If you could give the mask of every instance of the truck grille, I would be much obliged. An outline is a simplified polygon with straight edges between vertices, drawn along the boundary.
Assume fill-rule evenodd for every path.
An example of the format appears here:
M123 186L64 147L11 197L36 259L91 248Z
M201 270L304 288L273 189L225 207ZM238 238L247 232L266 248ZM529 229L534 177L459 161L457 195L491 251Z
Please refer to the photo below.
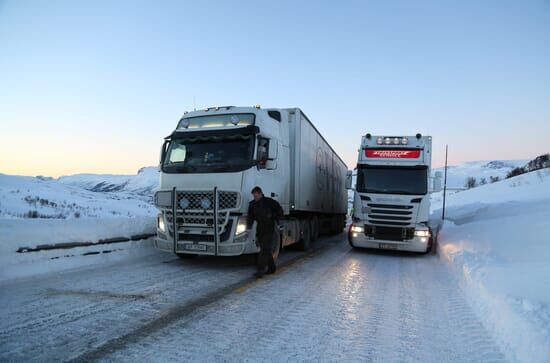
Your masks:
M377 225L396 226L408 226L413 223L414 209L414 205L396 205L382 204L368 203L369 211L368 215L369 224Z
M229 191L218 191L218 212L216 216L214 213L214 206L215 196L214 191L180 191L176 190L176 204L175 217L172 210L164 210L167 223L168 234L172 239L176 233L177 241L204 242L213 242L215 233L220 236L219 241L225 241L229 239L232 228L232 221L230 217L230 211L240 208L241 202L241 197L239 192ZM215 218L217 218L217 231L214 230ZM174 221L175 223L175 233L174 231Z
M377 226L373 226L365 225L365 233L368 237L372 237L378 240L385 240L398 241L409 240L414 238L414 228L387 227Z
M212 210L214 206L214 191L177 191L176 198L177 207L187 210ZM219 210L234 209L240 207L240 195L238 192L224 191L218 191Z

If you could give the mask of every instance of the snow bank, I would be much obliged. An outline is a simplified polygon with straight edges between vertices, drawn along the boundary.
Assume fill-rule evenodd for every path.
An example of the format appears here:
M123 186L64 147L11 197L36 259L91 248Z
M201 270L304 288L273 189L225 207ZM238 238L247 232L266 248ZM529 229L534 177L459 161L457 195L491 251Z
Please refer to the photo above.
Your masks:
M44 264L43 262L57 259L64 256L79 256L85 253L117 249L126 249L137 246L148 246L142 242L137 241L118 244L94 246L61 250L20 253L16 252L19 248L26 247L33 248L39 245L43 245L74 242L97 242L101 240L116 237L122 237L129 238L136 235L151 234L155 233L155 219L151 217L141 217L137 218L105 218L83 219L0 219L0 280L13 277L26 276L53 270L59 270L77 266L80 259L65 259Z
M508 357L514 361L550 361L550 169L544 169L448 196L446 214L448 218L439 237L440 255L451 264L452 270L458 273L471 302ZM433 216L440 216L440 198L435 197Z

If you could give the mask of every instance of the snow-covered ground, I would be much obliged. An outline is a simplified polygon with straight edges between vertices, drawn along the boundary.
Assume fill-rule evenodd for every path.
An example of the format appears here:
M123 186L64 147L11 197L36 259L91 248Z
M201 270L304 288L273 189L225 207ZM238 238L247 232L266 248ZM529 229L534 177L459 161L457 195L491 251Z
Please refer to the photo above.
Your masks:
M48 271L74 267L78 262L87 263L93 259L57 259L67 254L74 256L86 252L101 251L101 247L89 247L64 252L43 251L28 253L17 253L22 247L34 248L40 245L48 245L81 242L95 243L101 240L113 238L129 238L139 235L155 233L155 217L157 212L152 203L152 194L158 186L158 173L156 168L149 167L140 169L136 175L105 175L83 174L58 178L17 176L0 174L0 280L9 278L33 275ZM119 250L144 244L131 242L117 246ZM102 250L113 248L108 246Z
M131 217L152 216L156 214L155 209L151 202L152 191L158 184L158 173L155 179L147 167L143 177L139 174L132 178L125 176L110 176L106 179L119 179L118 190L93 191L93 185L98 189L96 181L100 176L88 176L92 181L88 184L84 183L84 176L76 176L73 182L63 178L59 180L41 177L16 176L0 174L0 218L27 218L64 219L120 217L126 218ZM149 191L148 194L139 194L145 190ZM135 181L129 183L128 178ZM145 186L146 180L150 186Z
M445 224L439 239L440 255L451 264L451 268L459 275L470 302L476 309L486 327L497 340L510 359L529 362L550 360L550 169L543 169L495 183L448 195ZM434 197L434 218L440 215L441 199L439 194Z
M155 209L151 204L151 194L158 182L155 168L143 168L136 176L80 175L55 179L0 175L0 347L0 360L61 360L79 357L84 360L201 360L248 361L266 360L289 361L508 361L543 362L550 360L550 168L464 191L451 190L447 199L447 220L439 238L441 261L437 257L351 251L343 235L319 243L329 243L330 249L309 255L293 251L282 253L283 262L299 256L298 262L261 281L251 281L252 260L246 256L230 259L201 258L193 261L180 261L170 254L156 251L147 240L17 254L18 248L68 242L93 242L114 237L127 237L154 232ZM481 162L450 169L449 176L460 188L467 177L504 176L511 167L526 164L522 162ZM433 218L440 216L441 192L433 195ZM28 211L36 211L35 218L28 218Z
M491 161L477 161L467 162L457 165L448 166L447 181L448 188L464 188L467 180L470 177L476 178L477 183L480 183L483 178L488 183L490 183L492 177L497 177L501 180L505 178L507 173L516 167L523 167L529 160L495 160ZM433 174L440 171L443 176L444 168L436 168L432 170Z
M505 361L504 356L467 302L445 264L435 256L377 253L350 249L344 233L338 236L320 239L313 252L286 251L282 254L278 273L258 281L252 277L253 259L243 256L232 258L200 258L193 260L179 260L170 254L157 252L143 258L128 259L123 263L104 264L0 284L0 361L63 361L74 359L78 361L241 362L401 362L406 361L429 362Z
M99 259L90 259L74 258L87 253L117 250L132 253L140 253L144 251L135 251L135 247L152 249L151 245L141 241L118 243L67 249L45 250L33 252L17 252L24 248L32 249L39 246L49 246L62 243L87 242L94 243L116 237L129 239L136 236L152 234L155 230L154 218L148 217L135 217L133 218L98 218L76 219L0 219L0 230L2 234L0 238L0 280L36 275L46 272L63 270L90 263L96 263ZM127 254L116 253L117 258Z

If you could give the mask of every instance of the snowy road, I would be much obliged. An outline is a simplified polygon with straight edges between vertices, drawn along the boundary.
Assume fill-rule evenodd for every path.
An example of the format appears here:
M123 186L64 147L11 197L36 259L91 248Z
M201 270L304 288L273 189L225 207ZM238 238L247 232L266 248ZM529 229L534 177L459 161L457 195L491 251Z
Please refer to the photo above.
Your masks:
M60 361L64 360L143 361L412 361L434 362L451 361L501 361L505 359L467 303L459 287L437 256L372 253L351 250L342 235L319 242L320 247L307 254L291 251L283 254L283 265L278 274L261 280L250 279L252 268L249 257L225 259L204 258L184 262L162 253L114 264L84 268L31 279L24 279L0 285L0 361Z

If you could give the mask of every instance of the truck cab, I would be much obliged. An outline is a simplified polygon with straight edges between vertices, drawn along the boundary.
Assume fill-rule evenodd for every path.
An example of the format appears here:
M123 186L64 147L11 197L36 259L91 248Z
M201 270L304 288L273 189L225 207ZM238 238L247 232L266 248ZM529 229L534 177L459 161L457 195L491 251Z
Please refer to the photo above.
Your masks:
M158 248L176 253L223 255L234 255L257 252L253 234L247 232L245 214L248 208L249 192L256 184L261 183L268 195L281 201L282 208L288 212L288 185L273 182L288 174L288 164L279 161L288 158L288 139L283 131L287 118L277 110L262 109L258 107L236 107L229 106L209 108L184 114L171 134L166 137L161 151L160 166L160 189L155 195L155 203L159 211L155 244Z
M362 139L358 157L356 183L355 181L352 221L348 233L349 243L354 247L399 250L419 252L428 252L433 246L432 232L429 225L430 201L429 187L430 181L432 141L431 137L418 134L414 136L374 136L368 133ZM352 186L351 175L348 174L348 186Z

